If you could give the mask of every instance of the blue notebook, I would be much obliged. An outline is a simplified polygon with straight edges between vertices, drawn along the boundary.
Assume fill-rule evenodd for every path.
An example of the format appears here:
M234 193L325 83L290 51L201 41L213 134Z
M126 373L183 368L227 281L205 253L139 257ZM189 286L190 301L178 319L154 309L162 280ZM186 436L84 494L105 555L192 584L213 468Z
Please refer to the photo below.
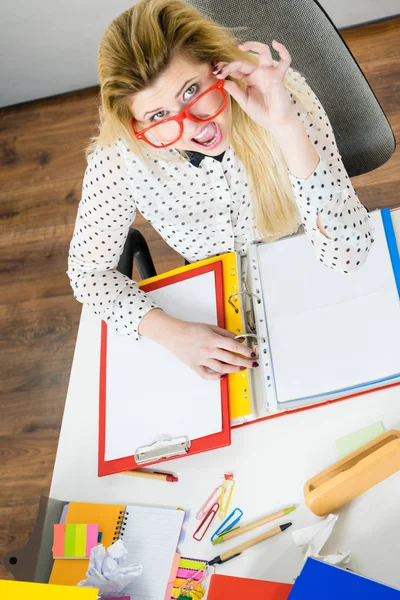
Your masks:
M321 562L312 558L308 558L304 567L296 581L290 594L288 600L312 600L316 599L321 600L400 600L400 591L366 578L347 570Z

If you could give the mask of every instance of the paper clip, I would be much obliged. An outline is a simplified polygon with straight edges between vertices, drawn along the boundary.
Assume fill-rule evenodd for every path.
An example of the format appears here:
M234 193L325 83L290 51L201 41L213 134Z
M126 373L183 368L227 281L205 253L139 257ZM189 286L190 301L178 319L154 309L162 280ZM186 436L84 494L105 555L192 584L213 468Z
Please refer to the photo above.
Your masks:
M210 509L213 504L218 501L221 495L222 485L219 485L219 486L215 488L211 494L202 507L201 507L196 516L196 519L200 520L203 519Z
M223 482L219 504L220 504L218 516L222 520L226 519L235 486L235 482L233 473L228 473L224 475L225 481Z
M217 501L210 509L209 511L202 521L199 526L193 534L193 538L197 541L201 541L209 528L213 520L218 512L219 507L219 503Z
M235 508L225 520L218 528L212 536L210 541L213 542L215 538L220 536L226 533L234 528L239 521L243 515L243 511L239 508Z
M203 598L206 592L202 585L215 571L214 567L206 565L206 567L191 578L187 579L176 591L180 594L177 599L182 598Z

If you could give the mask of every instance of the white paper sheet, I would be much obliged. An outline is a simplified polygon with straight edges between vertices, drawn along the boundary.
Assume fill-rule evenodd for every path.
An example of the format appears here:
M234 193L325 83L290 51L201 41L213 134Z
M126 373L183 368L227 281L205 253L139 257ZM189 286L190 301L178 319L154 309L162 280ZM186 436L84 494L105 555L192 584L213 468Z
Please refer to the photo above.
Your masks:
M348 565L350 558L350 551L343 552L338 550L333 554L321 554L323 548L329 539L338 519L338 515L330 514L324 519L317 523L301 529L293 531L292 534L295 544L301 549L305 560L309 557L315 558L327 563L335 565Z
M138 563L143 566L143 573L132 583L123 589L123 594L130 596L136 600L160 600L164 599L173 562L179 539L185 513L181 510L164 509L133 506L128 506L126 510L128 514L127 523L122 538L128 551L127 563L132 564Z
M197 373L185 365L163 347L146 338L134 341L117 333L108 326L107 360L106 432L105 459L112 460L134 454L136 449L167 437L173 438L186 435L192 440L218 432L222 429L220 381L208 381L201 379ZM169 315L185 320L217 325L216 298L214 273L210 272L153 291L149 294Z
M398 343L400 336L400 312L398 295L380 213L376 212L371 215L375 230L375 242L366 263L355 273L344 274L332 271L324 266L316 259L314 250L305 235L259 246L259 256L263 295L265 305L278 398L280 403L346 388L400 373L400 353Z

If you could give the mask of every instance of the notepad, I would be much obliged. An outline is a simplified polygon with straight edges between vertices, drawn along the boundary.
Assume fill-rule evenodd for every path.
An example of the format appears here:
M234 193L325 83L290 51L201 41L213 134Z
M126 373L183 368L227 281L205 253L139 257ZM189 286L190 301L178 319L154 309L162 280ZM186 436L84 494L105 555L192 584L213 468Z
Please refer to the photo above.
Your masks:
M168 585L172 562L175 555L184 516L184 511L178 510L132 506L127 506L125 514L124 524L120 536L128 550L127 564L142 564L143 572L141 576L136 578L134 582L124 589L124 594L139 600L163 600Z
M344 391L367 387L368 382L381 382L383 386L400 375L400 320L399 299L393 267L380 211L370 214L375 230L375 241L366 263L356 272L347 274L331 271L314 258L314 250L304 234L281 240L275 243L260 245L258 249L260 274L278 404L290 408L293 403L317 401Z

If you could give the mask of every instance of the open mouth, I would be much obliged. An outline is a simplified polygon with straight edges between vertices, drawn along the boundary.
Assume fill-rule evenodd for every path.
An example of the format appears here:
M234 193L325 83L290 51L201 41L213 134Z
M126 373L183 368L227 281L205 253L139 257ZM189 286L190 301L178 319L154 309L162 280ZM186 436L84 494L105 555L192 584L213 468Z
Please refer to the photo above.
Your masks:
M200 146L208 148L217 146L221 142L222 138L222 134L221 130L217 124L213 122L211 122L201 129L200 133L195 137L191 140Z

